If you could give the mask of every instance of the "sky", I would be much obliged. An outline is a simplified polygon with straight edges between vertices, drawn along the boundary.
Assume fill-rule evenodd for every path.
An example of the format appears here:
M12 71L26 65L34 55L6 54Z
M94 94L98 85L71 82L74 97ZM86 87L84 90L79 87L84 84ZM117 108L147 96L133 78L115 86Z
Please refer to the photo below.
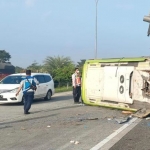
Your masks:
M143 17L150 14L150 0L99 0L97 6L97 31L96 28L96 4L95 0L0 0L0 50L8 51L11 56L10 62L15 66L26 68L34 62L42 65L45 59L50 56L55 57L59 56L68 57L75 63L79 62L83 59L106 58L131 57L150 56L150 37L147 36L147 32L149 24L143 21ZM97 55L95 46L96 40L96 32L97 34Z

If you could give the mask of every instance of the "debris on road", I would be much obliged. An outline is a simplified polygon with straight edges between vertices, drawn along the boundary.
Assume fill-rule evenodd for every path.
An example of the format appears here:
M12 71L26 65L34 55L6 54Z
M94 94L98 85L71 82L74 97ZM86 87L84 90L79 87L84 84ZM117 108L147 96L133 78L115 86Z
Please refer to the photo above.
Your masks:
M127 122L131 119L131 116L127 116L129 117L123 117L115 118L115 121L120 124Z
M150 120L150 117L147 117L146 120Z
M122 111L123 114L133 114L133 112L129 111Z
M98 118L80 118L79 121L90 120L98 120Z
M110 121L114 119L114 117L108 117L107 120Z
M70 143L75 143L75 141L73 140L71 140Z
M76 145L79 144L79 141L76 141L75 143Z
M26 130L26 128L22 127L21 126L21 130Z
M46 127L50 128L52 126L49 125Z
M143 108L141 109L140 109L134 114L131 115L139 118L145 118L150 115L150 109Z
M79 144L79 141L77 141L72 140L69 142L76 145Z
M85 120L98 120L98 118L88 118Z

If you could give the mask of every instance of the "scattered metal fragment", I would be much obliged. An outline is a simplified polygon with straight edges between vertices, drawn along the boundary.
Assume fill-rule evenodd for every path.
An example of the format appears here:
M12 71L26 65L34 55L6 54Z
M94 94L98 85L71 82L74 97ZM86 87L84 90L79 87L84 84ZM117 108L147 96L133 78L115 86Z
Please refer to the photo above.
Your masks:
M150 120L150 117L147 117L146 120Z
M140 109L134 114L133 115L133 116L141 118L145 118L146 117L149 115L150 115L150 109L142 108L144 109Z
M114 119L118 122L117 123L121 124L127 122L131 119L131 116L127 116L129 117L124 117L116 118Z
M98 120L98 118L79 118L79 121L90 120Z

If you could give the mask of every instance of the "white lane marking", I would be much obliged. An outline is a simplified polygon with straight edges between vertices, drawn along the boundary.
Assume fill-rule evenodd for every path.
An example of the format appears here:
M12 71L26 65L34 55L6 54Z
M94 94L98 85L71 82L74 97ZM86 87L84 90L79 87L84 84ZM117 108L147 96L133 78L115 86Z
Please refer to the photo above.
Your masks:
M89 150L99 150L101 148L108 142L116 136L125 129L138 119L139 118L134 118L127 123L121 127L113 133L107 137L99 143ZM140 122L138 122L134 125L136 125Z

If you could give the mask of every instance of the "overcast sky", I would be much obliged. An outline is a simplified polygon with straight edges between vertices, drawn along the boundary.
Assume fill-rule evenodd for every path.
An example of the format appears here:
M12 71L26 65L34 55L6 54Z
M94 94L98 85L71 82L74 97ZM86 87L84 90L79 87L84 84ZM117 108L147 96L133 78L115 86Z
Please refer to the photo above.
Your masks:
M26 67L35 61L41 64L47 56L58 56L70 57L75 63L83 59L93 59L95 56L95 31L96 5L95 0L0 0L0 50L6 50L12 57L10 60L13 65L22 67ZM150 56L150 37L147 36L148 24L149 23L143 22L143 16L150 14L150 0L99 0L97 7L98 11L97 12L97 58L129 57L144 56Z

